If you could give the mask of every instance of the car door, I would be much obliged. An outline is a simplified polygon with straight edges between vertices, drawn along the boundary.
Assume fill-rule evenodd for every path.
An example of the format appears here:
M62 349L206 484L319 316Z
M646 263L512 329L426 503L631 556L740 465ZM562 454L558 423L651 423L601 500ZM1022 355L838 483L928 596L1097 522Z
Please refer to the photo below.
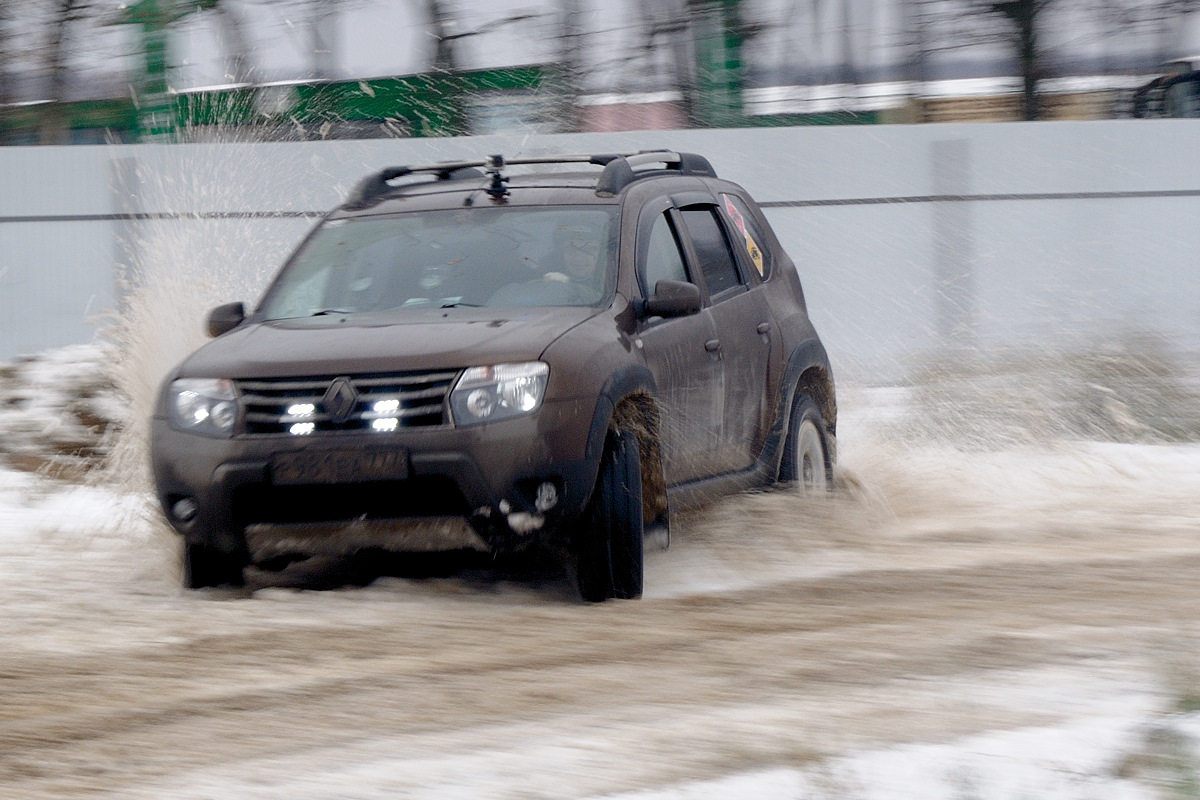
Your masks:
M672 318L652 317L640 320L636 344L656 382L661 418L661 436L665 476L668 485L676 485L713 473L714 432L721 428L724 402L724 372L717 346L716 328L710 311L706 308L696 314ZM688 268L678 232L681 223L677 211L666 201L644 208L639 218L636 256L639 285L644 297L650 297L658 280L695 281Z
M768 283L772 276L775 257L761 226L761 218L752 211L743 198L733 194L720 193L718 197L718 210L736 256L738 265L752 300L752 315L756 319L755 328L767 350L766 372L754 449L754 459L759 456L777 412L776 405L785 364L783 339L776 327L777 323L769 294L773 289Z
M693 203L679 209L694 263L693 270L701 276L708 298L717 336L716 350L723 366L724 399L720 427L707 462L715 473L743 470L752 465L760 452L765 436L765 421L769 415L768 372L772 348L772 320L769 308L757 282L735 254L733 234L715 203Z

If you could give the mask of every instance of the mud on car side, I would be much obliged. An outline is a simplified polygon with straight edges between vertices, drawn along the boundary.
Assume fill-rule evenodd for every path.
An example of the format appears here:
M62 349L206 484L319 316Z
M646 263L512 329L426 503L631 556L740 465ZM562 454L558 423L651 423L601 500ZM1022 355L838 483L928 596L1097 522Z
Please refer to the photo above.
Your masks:
M548 543L573 555L583 599L637 598L643 589L643 538L648 528L669 529L670 512L740 489L784 481L818 493L830 486L835 455L836 400L827 354L809 320L797 272L752 198L698 155L659 151L448 163L388 168L363 180L343 205L329 213L290 256L253 312L234 302L210 312L212 341L191 355L164 380L152 425L151 465L164 515L185 540L185 582L192 588L240 583L250 562L290 552L348 552L368 546L403 552L473 549L497 553Z

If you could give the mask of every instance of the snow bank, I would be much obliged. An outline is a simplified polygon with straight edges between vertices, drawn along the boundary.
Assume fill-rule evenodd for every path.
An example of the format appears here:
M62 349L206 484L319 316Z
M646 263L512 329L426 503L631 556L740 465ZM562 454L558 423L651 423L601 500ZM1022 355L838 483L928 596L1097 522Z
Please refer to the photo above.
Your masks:
M23 357L0 365L0 462L17 468L66 477L78 477L104 460L110 449L112 440L124 420L124 405L107 370L116 356L112 348L101 344L72 346Z

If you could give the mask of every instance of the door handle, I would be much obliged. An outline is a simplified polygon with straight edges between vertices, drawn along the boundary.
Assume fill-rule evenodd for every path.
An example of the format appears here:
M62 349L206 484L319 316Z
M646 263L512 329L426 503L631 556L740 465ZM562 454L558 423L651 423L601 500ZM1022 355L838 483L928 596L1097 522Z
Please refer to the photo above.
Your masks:
M707 352L715 352L720 349L720 344L719 339L711 339L706 341L704 346Z
M758 334L763 335L767 334L771 327L769 322L762 322L758 324L756 329Z

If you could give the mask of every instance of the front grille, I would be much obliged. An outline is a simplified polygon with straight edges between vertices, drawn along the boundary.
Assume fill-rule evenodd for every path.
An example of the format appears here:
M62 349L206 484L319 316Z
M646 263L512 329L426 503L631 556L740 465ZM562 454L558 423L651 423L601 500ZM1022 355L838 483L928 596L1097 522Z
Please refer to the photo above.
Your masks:
M297 378L235 381L239 390L245 432L250 434L299 433L369 430L373 428L430 427L449 424L446 398L458 373L454 371L441 371L346 377ZM346 383L354 392L331 390L336 383Z

